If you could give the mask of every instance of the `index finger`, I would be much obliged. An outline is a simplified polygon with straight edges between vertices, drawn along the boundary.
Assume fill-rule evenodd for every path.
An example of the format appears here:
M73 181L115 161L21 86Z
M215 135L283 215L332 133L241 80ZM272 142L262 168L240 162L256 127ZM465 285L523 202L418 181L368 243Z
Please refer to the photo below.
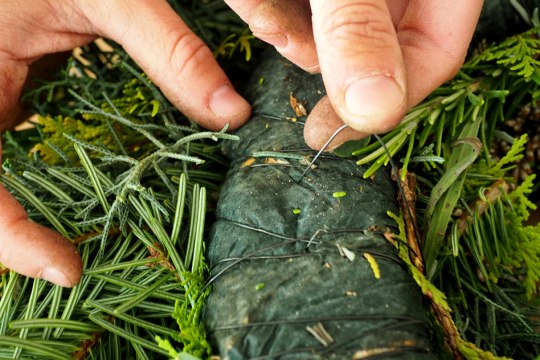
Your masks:
M251 113L251 106L235 90L225 73L218 64L211 51L201 39L196 36L174 11L165 0L140 0L90 1L76 1L79 9L90 25L90 31L112 39L122 45L126 51L150 77L173 104L189 117L204 127L215 130L221 130L227 123L232 128L237 128L247 121Z

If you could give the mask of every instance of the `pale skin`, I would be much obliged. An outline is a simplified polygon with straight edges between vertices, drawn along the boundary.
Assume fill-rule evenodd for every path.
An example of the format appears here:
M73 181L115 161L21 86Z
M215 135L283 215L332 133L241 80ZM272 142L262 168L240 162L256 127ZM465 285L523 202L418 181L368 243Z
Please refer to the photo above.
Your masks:
M281 54L307 71L321 72L328 95L317 104L308 117L305 128L305 141L315 149L320 148L333 132L345 123L350 126L330 144L333 148L350 139L359 139L367 134L385 132L397 125L407 110L456 73L463 61L482 6L482 0L224 0L248 24L255 35L275 46ZM2 0L0 7L0 131L10 128L20 120L21 108L19 99L32 63L48 54L69 50L100 37L110 38L121 44L175 106L203 127L218 130L228 123L233 130L245 123L251 115L251 107L234 89L206 46L187 27L164 0ZM78 283L82 270L82 264L74 246L55 232L28 220L26 212L6 190L0 186L0 263L24 275L41 278L62 286L71 287Z

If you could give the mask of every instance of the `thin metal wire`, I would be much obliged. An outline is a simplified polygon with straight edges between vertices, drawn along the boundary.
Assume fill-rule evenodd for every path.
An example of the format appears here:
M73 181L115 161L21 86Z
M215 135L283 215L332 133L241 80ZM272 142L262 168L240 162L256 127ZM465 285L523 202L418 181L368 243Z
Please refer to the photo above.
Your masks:
M346 125L348 124L344 124L335 131L326 142L323 146L318 152L302 174L297 183L300 183L311 168L315 162L328 147L331 142L337 137L337 135L350 126Z
M313 243L331 248L336 248L336 243L319 239L320 237L334 234L351 233L380 233L366 229L337 229L333 230L319 229L315 231L313 235L303 238L299 238L291 237L279 234L260 228L238 222L237 221L221 218L217 220L230 222L237 226L261 233L273 237L284 240L284 241L258 249L244 256L236 258L226 258L218 262L214 268L221 264L229 263L225 267L209 278L203 288L202 292L207 288L226 272L241 262L248 260L259 260L263 258L267 259L271 258L280 259L284 256L257 256L261 253L299 242L307 243L306 249ZM359 253L367 252L378 258L392 261L401 264L401 260L387 254L378 252L368 248L357 247L349 249ZM292 254L288 256L294 256L300 254Z
M285 240L284 242L274 245L276 247L282 246L296 242L307 243L306 249L310 246L308 245L315 243L322 246L326 246L332 248L336 248L336 243L331 241L322 240L321 238L325 236L341 234L350 234L357 233L364 234L368 233L373 234L379 234L384 235L385 231L374 230L367 228L366 229L356 228L322 229L317 229L313 235L300 238L290 237L276 233L239 222L222 218L218 220L230 222L235 225L241 227ZM396 262L402 264L401 260L397 257L375 251L373 249L360 247L350 248L357 252L367 252L379 258L384 259L391 260ZM247 255L241 259L247 260L252 258L246 258L250 255ZM409 244L404 243L405 247ZM224 261L225 260L221 260L220 263Z
M274 359L288 354L307 352L318 352L322 354L326 354L331 358L330 354L344 348L349 344L369 334L371 335L385 331L396 329L410 325L422 324L422 321L415 319L406 320L397 316L392 318L388 316L388 320L398 320L398 322L382 326L378 328L366 331L348 338L344 341L338 342L328 346L315 346L311 347L295 348L251 358L249 359L253 360ZM391 350L391 345L389 344L389 351L382 354L378 353L375 353L362 358L363 359L374 359L387 358L392 355L396 355L411 352L429 353L432 352L428 349L417 346L394 346Z
M361 232L365 233L369 229L341 229L333 230L319 229L311 236L304 238L296 238L271 232L267 230L225 219L218 219L224 221L230 221L241 227L283 240L277 244L273 244L257 250L243 257L226 259L219 264L228 263L223 268L210 278L205 287L211 284L224 273L237 264L245 260L274 258L261 254L266 251L298 242L303 242L307 244L306 249L313 243L334 247L337 245L329 241L325 241L319 238L328 235L338 233L348 233ZM307 319L281 319L243 324L231 324L219 326L209 331L214 332L251 327L304 324L308 323L341 321L360 321L364 320L379 321L392 320L396 322L384 325L378 329L373 329L370 333L388 330L421 323L423 321L405 316L369 315L345 315L347 316L326 317ZM328 354L355 341L366 334L357 334L342 342L323 347L309 347L286 350L281 352L263 355L255 359L268 359L288 354L317 351ZM377 359L408 352L429 353L431 350L415 346L398 346L390 348L383 354L374 353L366 358ZM391 168L395 175L399 193L405 200L405 191L397 168L387 147L378 135L374 135L388 156ZM304 171L297 183L301 182L309 170L339 133L349 126L343 125L332 134ZM412 211L409 204L405 203L405 208L412 219ZM415 234L419 239L419 232L415 224L413 224ZM385 254L382 254L384 258L391 258ZM355 252L363 250L355 248ZM282 256L276 258L284 258ZM392 260L400 261L392 258Z

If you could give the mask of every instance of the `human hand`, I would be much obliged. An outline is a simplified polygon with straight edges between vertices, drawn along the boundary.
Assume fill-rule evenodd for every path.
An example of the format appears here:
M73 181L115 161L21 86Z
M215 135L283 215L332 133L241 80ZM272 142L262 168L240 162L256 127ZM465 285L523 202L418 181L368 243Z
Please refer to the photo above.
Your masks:
M369 134L389 131L399 123L407 110L419 102L445 81L453 77L462 65L482 7L483 0L326 0L295 0L291 1L273 0L225 0L249 25L255 36L275 46L280 53L299 66L310 72L321 72L328 95L315 106L306 121L304 134L307 144L318 150L344 122L350 126L334 139L329 148L333 149L348 140L361 138Z
M125 49L169 99L186 115L206 128L220 130L227 123L234 129L241 125L249 118L251 111L249 104L234 90L226 76L217 64L211 52L200 39L196 37L169 6L165 0L119 0L111 1L89 0L2 0L0 4L0 111L0 132L17 123L21 108L19 100L32 63L47 54L68 50L85 44L100 36L109 38L122 45ZM30 221L24 209L4 188L0 186L0 264L27 276L42 278L63 286L73 286L79 281L82 270L81 260L72 244L55 232Z

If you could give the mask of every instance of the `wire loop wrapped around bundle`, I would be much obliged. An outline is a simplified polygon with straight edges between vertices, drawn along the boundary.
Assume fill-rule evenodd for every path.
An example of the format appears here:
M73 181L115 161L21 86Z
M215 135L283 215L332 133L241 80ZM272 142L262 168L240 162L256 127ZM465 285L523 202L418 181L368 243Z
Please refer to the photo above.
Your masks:
M270 56L255 75L250 88L254 101L255 116L237 133L241 141L225 143L224 151L232 160L232 166L222 192L208 250L212 273L210 282L213 288L204 313L206 325L221 356L225 359L358 359L376 358L433 359L430 341L427 336L425 315L420 291L396 253L396 248L383 236L396 225L386 212L397 212L395 188L388 173L380 171L370 179L362 179L363 169L352 160L324 154L300 182L301 175L312 154L304 143L302 118L294 121L295 114L289 103L291 95L309 109L313 107L321 96L323 85L320 77L306 74L281 58Z

